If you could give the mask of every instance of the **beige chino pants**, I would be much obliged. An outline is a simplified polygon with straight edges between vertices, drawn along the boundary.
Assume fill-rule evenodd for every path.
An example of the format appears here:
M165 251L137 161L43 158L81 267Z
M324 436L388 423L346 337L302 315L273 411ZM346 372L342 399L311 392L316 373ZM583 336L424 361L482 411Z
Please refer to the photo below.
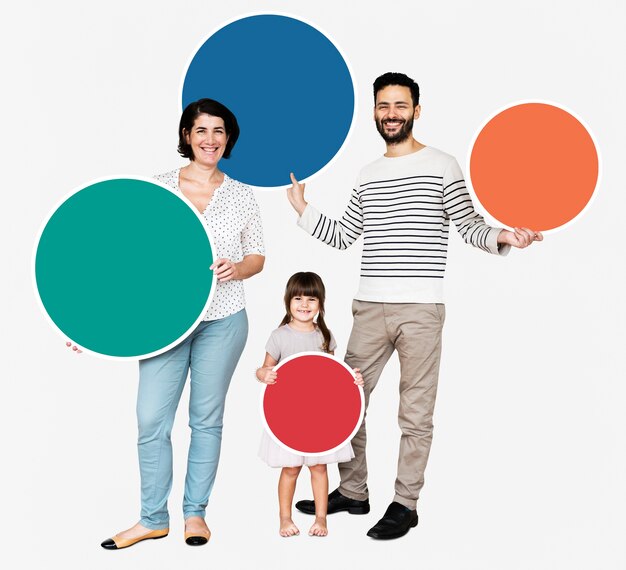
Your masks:
M424 474L431 446L433 426L432 420L436 396L441 350L441 336L445 315L444 304L398 303L379 303L354 300L352 307L354 320L345 360L350 367L360 369L364 379L365 407L367 411L370 395L376 386L383 369L393 352L397 349L401 367L398 421L401 431L398 465L394 500L414 510L424 479ZM361 500L368 499L366 449L366 418L352 441L355 457L349 462L339 464L341 483L339 489L342 495L352 499Z

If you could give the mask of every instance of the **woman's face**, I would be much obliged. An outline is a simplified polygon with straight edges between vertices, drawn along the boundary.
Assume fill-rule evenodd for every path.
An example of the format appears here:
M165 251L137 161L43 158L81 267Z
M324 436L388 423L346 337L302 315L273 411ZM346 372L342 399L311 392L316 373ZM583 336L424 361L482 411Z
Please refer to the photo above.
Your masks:
M207 166L216 166L224 153L228 138L225 127L224 122L222 118L206 114L201 114L195 120L190 133L186 133L186 142L191 146L194 158L197 163Z

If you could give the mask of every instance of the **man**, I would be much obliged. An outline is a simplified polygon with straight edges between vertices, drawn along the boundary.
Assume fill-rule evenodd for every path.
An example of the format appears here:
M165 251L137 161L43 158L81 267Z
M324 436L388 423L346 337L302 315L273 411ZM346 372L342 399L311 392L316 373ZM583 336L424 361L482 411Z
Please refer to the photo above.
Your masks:
M334 247L345 250L363 233L364 238L359 289L353 302L354 321L345 359L350 368L360 368L364 379L365 407L391 354L397 349L401 365L399 423L402 431L394 499L381 520L366 533L375 540L401 537L418 523L416 504L422 486L432 438L432 418L436 395L441 346L441 333L444 320L443 287L450 218L466 242L493 254L505 255L511 246L522 248L543 239L541 234L525 228L512 231L490 227L474 209L459 166L453 157L417 141L412 134L414 120L420 116L419 88L414 80L401 73L386 73L374 81L374 117L378 131L386 143L386 154L361 170L342 220L329 219L304 200L304 187L293 177L287 196L300 217L298 224L313 236ZM352 443L356 458L339 466L341 481L339 488L329 495L328 514L345 510L353 514L369 513L365 419ZM299 501L295 507L306 513L315 513L313 501Z

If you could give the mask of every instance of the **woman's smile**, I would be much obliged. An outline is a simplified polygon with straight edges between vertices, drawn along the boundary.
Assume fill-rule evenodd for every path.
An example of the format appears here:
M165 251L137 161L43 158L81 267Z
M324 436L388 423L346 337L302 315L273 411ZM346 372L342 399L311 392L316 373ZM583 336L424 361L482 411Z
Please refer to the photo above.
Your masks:
M191 146L194 159L199 163L208 166L215 166L223 156L228 138L225 128L224 121L221 117L217 117L206 114L200 114L195 120L190 134L186 135L187 143Z

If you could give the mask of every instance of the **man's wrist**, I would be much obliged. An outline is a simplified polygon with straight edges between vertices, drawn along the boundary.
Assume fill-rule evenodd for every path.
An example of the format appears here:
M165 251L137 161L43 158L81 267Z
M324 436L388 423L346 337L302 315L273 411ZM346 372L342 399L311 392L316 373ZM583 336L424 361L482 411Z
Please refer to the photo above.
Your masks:
M294 207L300 217L302 216L308 204L307 202L303 200L302 202L298 202L297 204L294 204Z
M508 243L507 236L508 230L502 229L499 233L497 237L497 243L500 244L506 244Z

